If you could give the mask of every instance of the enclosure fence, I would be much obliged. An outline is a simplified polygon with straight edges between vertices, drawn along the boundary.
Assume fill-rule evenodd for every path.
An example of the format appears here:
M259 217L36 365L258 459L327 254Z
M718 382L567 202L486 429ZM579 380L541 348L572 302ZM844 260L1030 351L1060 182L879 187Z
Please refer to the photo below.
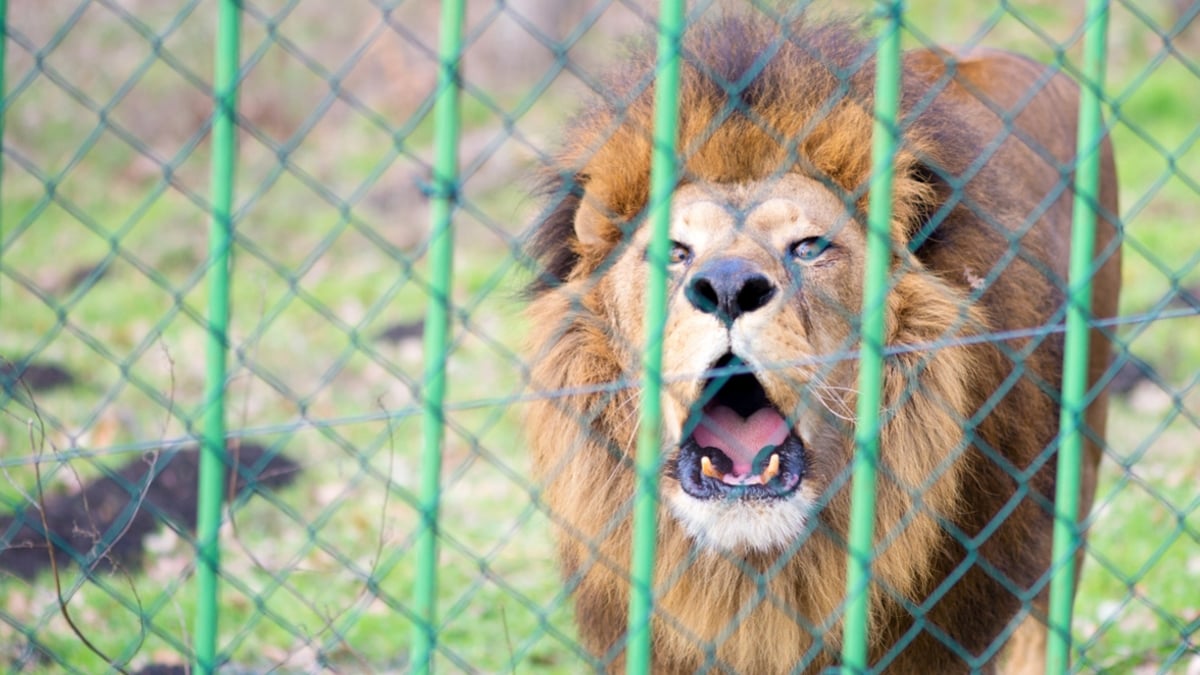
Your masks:
M0 0L0 137L0 359L4 486L0 490L0 663L15 671L132 672L162 663L203 672L228 669L541 671L607 667L574 642L569 589L558 584L549 533L555 518L529 470L513 408L528 401L528 371L509 326L517 301L507 279L529 273L520 233L530 219L517 174L542 161L573 102L550 85L568 75L603 96L605 84L575 56L608 13L625 12L619 33L654 31L657 41L653 166L645 226L651 229L645 325L639 395L626 663L629 672L650 673L662 443L663 340L667 306L670 199L681 175L676 144L682 35L710 6L665 0L656 8L616 2L566 9L547 3L440 2L365 2L346 11L315 7L300 31L304 1L179 3L168 10L132 0L87 0L12 7ZM1072 235L1066 314L1042 331L1065 333L1050 595L1047 672L1195 669L1200 621L1200 457L1200 236L1190 222L1200 193L1200 127L1190 92L1200 91L1198 4L1088 1L1086 7L1012 2L940 19L973 46L1007 30L1024 35L1081 84ZM841 665L844 673L874 672L868 656L868 590L872 571L885 331L902 41L924 46L945 38L926 9L885 1L875 6L875 109L860 347ZM1111 134L1117 148L1127 269L1121 319L1098 321L1088 312L1099 253L1094 244L1102 140ZM1115 391L1096 508L1079 521L1080 466L1087 430L1089 332L1098 327L1114 338L1116 358L1097 388ZM492 91L517 56L476 82L466 58L492 40L504 50L544 49L545 71L520 76L524 93ZM382 81L398 80L391 99L363 95ZM201 218L207 218L207 255L193 256ZM1108 83L1113 42L1120 56L1117 87ZM542 97L553 97L547 119L532 112ZM177 566L151 571L156 556ZM251 291L233 291L245 272Z

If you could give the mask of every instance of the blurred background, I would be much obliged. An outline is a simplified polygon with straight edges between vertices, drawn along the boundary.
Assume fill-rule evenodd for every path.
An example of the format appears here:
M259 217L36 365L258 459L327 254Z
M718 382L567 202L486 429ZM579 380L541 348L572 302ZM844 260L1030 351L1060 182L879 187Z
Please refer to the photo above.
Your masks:
M214 2L168 0L46 0L8 3L0 219L0 668L18 672L102 672L112 662L127 670L188 663L194 608L194 446L203 395ZM407 664L419 433L422 317L427 303L428 198L439 3L408 1L245 0L243 15L228 412L232 451L245 468L229 490L228 518L223 528L220 651L233 671L404 671ZM653 25L654 2L469 0L464 73L461 198L458 210L441 541L438 660L443 671L577 672L587 664L573 638L571 610L520 434L520 403L526 391L520 288L531 276L520 255L521 235L543 206L530 175L554 147L564 123L600 85L598 75ZM1105 112L1116 144L1125 235L1120 363L1107 450L1076 613L1077 666L1081 671L1200 673L1200 498L1200 229L1194 223L1200 200L1200 4L1194 0L1122 0L1112 5ZM905 42L1005 47L1073 68L1081 53L1083 1L924 2L910 2ZM871 12L871 2L815 3L816 15ZM51 568L41 523L64 550ZM696 1L692 13L720 10Z

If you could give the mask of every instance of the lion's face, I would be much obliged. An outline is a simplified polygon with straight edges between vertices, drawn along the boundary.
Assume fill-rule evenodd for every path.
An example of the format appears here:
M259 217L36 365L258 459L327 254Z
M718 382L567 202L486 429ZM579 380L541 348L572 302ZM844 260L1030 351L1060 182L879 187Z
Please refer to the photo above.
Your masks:
M846 360L828 359L853 347L854 318L860 305L864 234L840 198L823 184L795 173L778 178L732 185L688 184L673 195L668 313L664 346L664 427L672 451L665 463L663 493L675 516L698 543L721 550L777 550L795 543L828 481L846 462L848 436L839 419L852 415L853 374ZM615 282L613 308L625 344L636 350L642 339L649 228L643 227L634 235L608 275Z

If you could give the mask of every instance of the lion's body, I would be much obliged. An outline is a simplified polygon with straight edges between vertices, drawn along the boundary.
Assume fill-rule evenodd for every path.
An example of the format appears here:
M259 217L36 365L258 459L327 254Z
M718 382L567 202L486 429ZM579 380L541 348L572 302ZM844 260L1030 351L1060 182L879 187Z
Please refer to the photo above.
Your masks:
M666 463L655 572L659 592L652 638L655 672L690 672L710 667L745 673L816 671L837 661L845 577L849 498L844 479L853 454L855 362L827 357L857 349L854 316L861 304L862 217L869 160L872 69L863 43L840 25L795 28L790 41L778 42L779 28L762 20L724 19L689 31L679 119L685 174L673 203L672 238L684 240L672 274L664 355ZM1062 336L1037 328L1062 322L1071 211L1071 173L1078 91L1066 77L1001 51L961 55L954 73L946 75L945 54L923 51L906 54L903 85L904 139L896 164L893 280L887 307L887 343L897 351L885 361L882 449L870 631L872 660L898 672L954 672L969 667L943 640L952 640L966 653L983 657L1031 607L1015 594L1040 588L1049 562ZM562 566L575 591L580 634L585 646L612 670L620 667L626 619L638 390L628 386L640 372L645 228L632 228L648 201L651 95L643 86L652 66L645 55L615 77L611 99L580 116L551 183L557 207L536 229L532 250L546 274L534 285L530 316L536 331L532 383L538 390L573 392L540 400L528 417L535 468L545 484L545 504L559 528ZM733 357L748 367L772 418L785 417L797 449L783 458L788 498L744 500L729 482L782 480L736 468L740 451L704 452L736 467L714 471L685 465L691 418L709 424L712 378L703 374ZM733 260L767 290L726 315L697 300L695 288ZM1111 220L1100 217L1093 313L1104 318L1115 312L1120 273ZM1109 146L1102 147L1101 212L1116 213L1115 178ZM1095 333L1088 380L1095 383L1109 363L1108 343ZM1093 495L1098 448L1089 441L1081 505L1085 514ZM1085 414L1091 437L1103 438L1106 401L1099 395ZM746 83L735 106L715 80ZM714 485L734 497L696 498ZM963 339L1014 330L1004 341ZM793 242L821 242L821 250L796 249ZM1005 115L1015 115L1015 131L1007 132Z

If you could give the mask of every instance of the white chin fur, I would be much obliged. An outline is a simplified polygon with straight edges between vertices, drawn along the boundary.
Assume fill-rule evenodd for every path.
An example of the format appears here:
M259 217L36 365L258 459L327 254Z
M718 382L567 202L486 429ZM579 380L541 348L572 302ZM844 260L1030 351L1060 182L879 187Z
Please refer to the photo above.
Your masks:
M742 552L746 551L773 552L781 551L795 543L805 530L806 523L812 511L813 503L803 494L804 490L799 490L785 500L699 500L678 490L670 494L667 501L671 510L690 536L704 548L725 552Z

